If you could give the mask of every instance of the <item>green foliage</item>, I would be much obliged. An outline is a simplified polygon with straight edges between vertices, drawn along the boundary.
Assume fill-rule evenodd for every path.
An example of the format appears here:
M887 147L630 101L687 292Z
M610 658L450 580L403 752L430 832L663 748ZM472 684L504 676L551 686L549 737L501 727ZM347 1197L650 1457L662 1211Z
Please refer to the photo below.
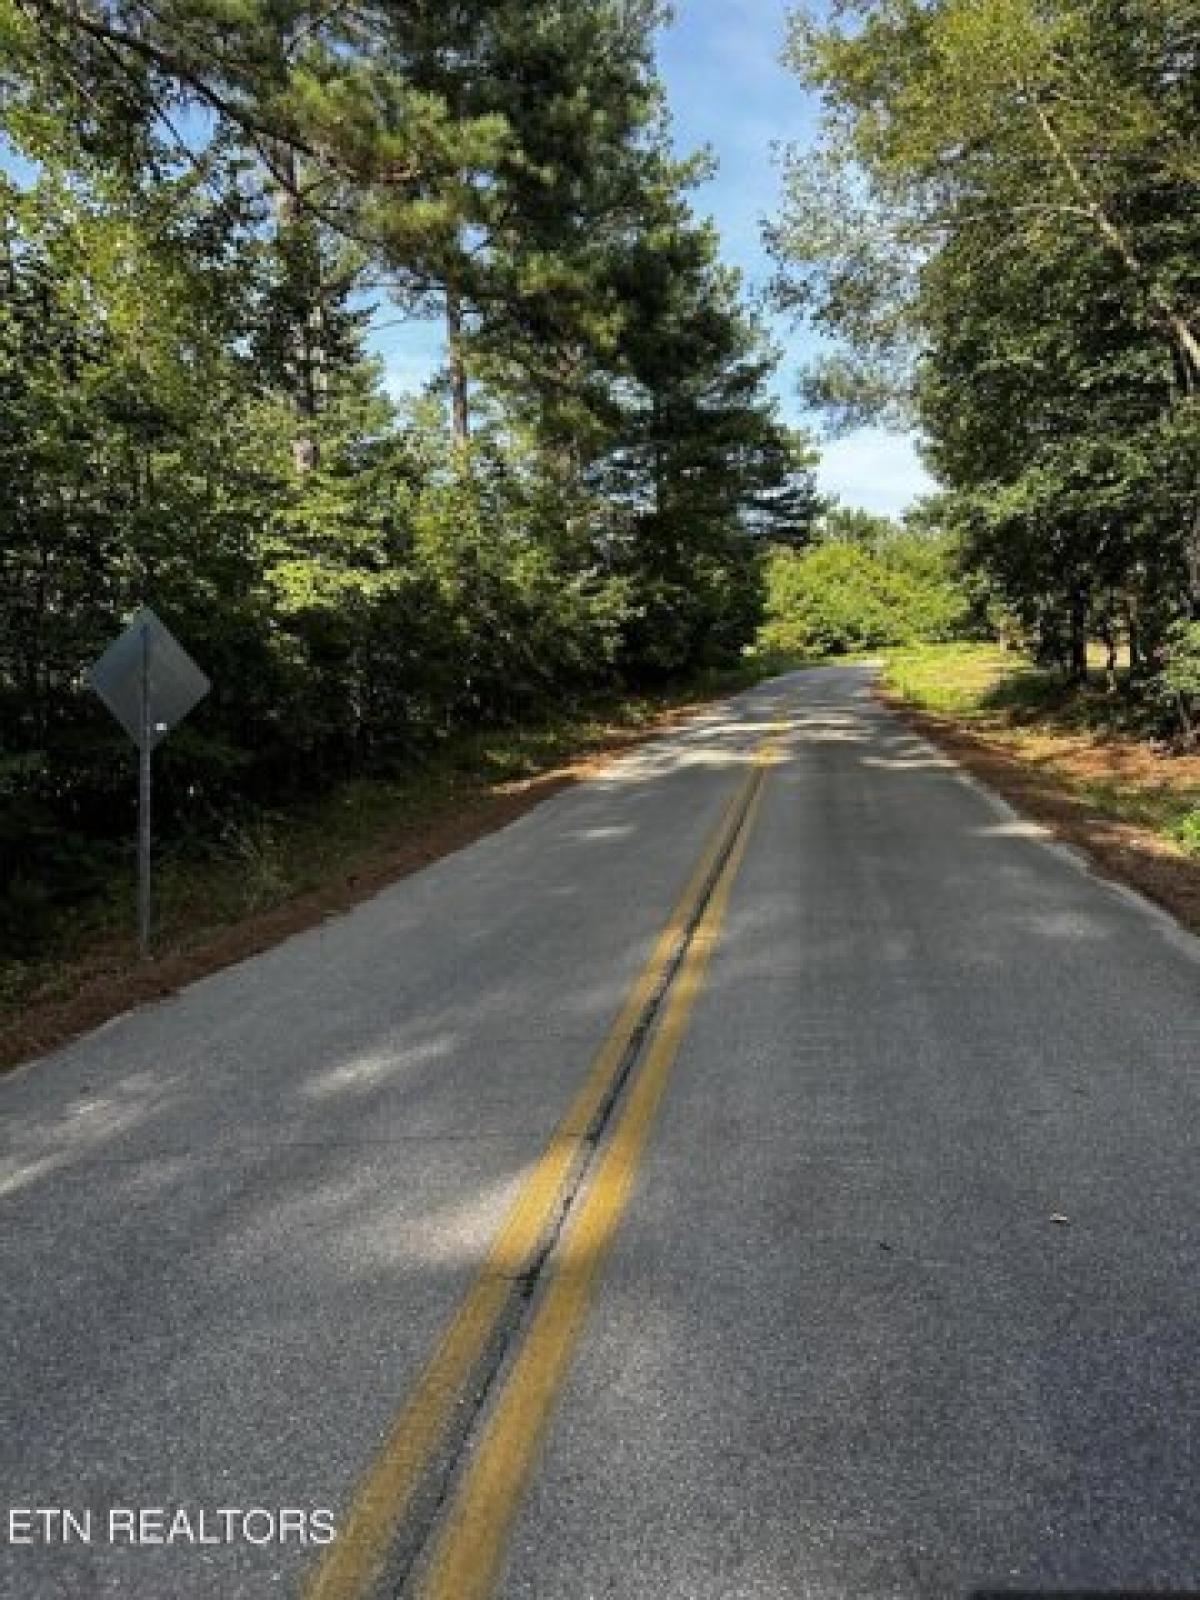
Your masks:
M832 505L824 512L817 526L817 536L822 542L850 544L869 549L877 548L896 536L897 526L891 519L857 508Z
M1194 744L1200 732L1200 638L1200 621L1178 621L1168 630L1165 638L1162 664L1155 683L1155 698L1170 718L1175 719L1187 744Z
M1200 858L1200 805L1193 808L1174 824L1170 831L1170 837L1189 854Z
M152 604L211 676L214 692L157 758L161 832L201 854L214 840L241 841L246 871L270 896L277 877L260 819L349 779L388 777L474 729L520 726L592 695L736 663L760 621L764 539L807 540L817 505L807 444L782 425L766 390L774 358L685 193L704 166L672 155L653 63L654 0L568 0L533 14L514 0L417 9L187 0L74 8L0 0L0 132L32 165L0 179L0 869L7 943L25 953L109 877L132 832L131 752L81 677L139 604ZM372 299L386 293L405 311L446 311L449 380L398 411L362 345Z
M874 548L838 537L803 553L777 548L769 558L767 616L760 638L767 648L813 656L835 655L899 644L953 639L971 632L971 608L968 596L954 578L954 552L943 543L895 533Z
M895 587L889 576L868 553L849 545L829 545L806 553L774 552L769 563L767 619L761 637L765 647L816 656L834 655L896 642L906 636L894 609Z
M826 135L816 153L791 158L784 212L769 232L780 265L779 299L831 336L831 356L810 377L810 391L841 419L900 415L920 425L966 555L1010 632L1075 682L1087 677L1089 640L1131 651L1134 684L1187 718L1190 701L1156 680L1168 661L1172 626L1200 615L1200 215L1194 203L1200 164L1200 38L1195 0L848 0L831 8L807 4L794 16L789 59L826 105Z

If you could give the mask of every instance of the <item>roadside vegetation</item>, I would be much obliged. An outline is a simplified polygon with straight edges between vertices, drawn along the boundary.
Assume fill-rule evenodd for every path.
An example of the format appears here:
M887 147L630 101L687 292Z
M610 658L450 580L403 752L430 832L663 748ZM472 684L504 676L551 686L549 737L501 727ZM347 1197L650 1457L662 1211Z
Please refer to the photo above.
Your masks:
M811 659L831 658L892 645L955 639L988 630L988 623L962 574L959 548L953 537L925 524L920 508L903 524L861 512L832 506L815 521L810 542L802 549L776 545L767 559L765 617L758 639L762 648Z
M1183 755L1147 735L1145 716L1120 693L1115 696L1104 687L1100 662L1090 688L1064 683L1060 673L1035 666L1028 658L996 645L962 644L902 650L888 654L882 680L885 689L906 705L955 723L1007 752L1078 798L1090 811L1149 830L1163 841L1200 862L1200 755Z
M185 3L64 6L0 0L0 963L34 963L79 928L117 916L131 858L136 796L130 747L82 676L140 605L151 604L212 679L213 693L156 757L156 820L167 873L201 922L242 891L219 864L239 855L249 895L278 893L318 868L323 796L391 796L402 811L464 763L483 784L547 727L584 727L596 702L634 705L740 661L760 619L763 539L802 540L816 507L808 445L782 423L767 387L775 357L690 196L708 161L675 156L654 61L655 0L407 7ZM368 328L440 320L447 359L427 387L406 388L371 355Z
M759 645L816 661L871 656L881 661L881 691L928 735L1028 813L1092 855L1105 871L1142 889L1200 928L1200 760L1154 675L1130 655L1127 636L1090 638L1083 662L1053 658L974 559L961 527L945 525L946 501L941 497L915 508L902 523L833 507L818 517L804 549L775 548L768 559L765 616Z
M809 441L783 423L770 386L778 357L691 195L710 162L677 155L654 59L659 0L473 0L448 8L123 0L65 8L48 0L0 0L0 1003L11 1008L93 959L126 959L135 796L130 746L86 687L83 673L140 605L153 605L213 680L212 695L158 756L161 949L400 863L416 836L701 692L800 662L888 650L892 691L1026 763L1105 816L1146 827L1178 859L1197 848L1194 754L1200 735L1200 29L1195 0L859 0L797 8L787 58L824 108L822 136L787 160L784 206L767 233L778 268L774 302L824 337L804 391L833 421L918 428L943 491L898 523L821 503ZM446 360L424 388L401 385L370 352L370 326L436 319Z
M788 158L784 207L770 231L780 305L825 334L824 355L805 375L808 397L838 422L889 421L919 429L944 494L926 513L956 540L964 573L985 595L993 630L1080 689L1080 715L1091 715L1095 697L1085 685L1094 651L1131 723L1187 749L1200 733L1200 108L1200 13L1195 0L848 0L836 6L800 5L793 15L787 55L801 82L821 99L823 135Z
M733 667L699 672L684 685L661 686L637 695L597 696L590 703L507 727L463 730L393 776L361 776L278 810L262 807L229 818L221 830L165 842L160 849L156 881L156 959L147 970L136 968L134 885L128 862L117 854L94 892L50 920L18 922L28 933L0 966L0 1070L118 1012L268 946L350 906L406 874L512 820L560 788L587 777L604 762L709 700L802 664L777 653L755 650Z

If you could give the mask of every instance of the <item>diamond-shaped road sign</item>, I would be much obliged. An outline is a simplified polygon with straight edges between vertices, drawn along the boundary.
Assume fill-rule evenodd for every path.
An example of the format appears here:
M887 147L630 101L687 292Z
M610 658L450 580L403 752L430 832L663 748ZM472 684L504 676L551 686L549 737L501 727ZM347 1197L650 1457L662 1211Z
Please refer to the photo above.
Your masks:
M138 945L143 960L149 955L152 917L151 878L151 821L152 753L159 743L211 689L209 680L151 609L140 610L126 630L87 672L90 685L139 748L138 819Z
M153 749L195 706L210 690L210 681L151 609L141 609L128 627L88 671L88 682L139 748Z

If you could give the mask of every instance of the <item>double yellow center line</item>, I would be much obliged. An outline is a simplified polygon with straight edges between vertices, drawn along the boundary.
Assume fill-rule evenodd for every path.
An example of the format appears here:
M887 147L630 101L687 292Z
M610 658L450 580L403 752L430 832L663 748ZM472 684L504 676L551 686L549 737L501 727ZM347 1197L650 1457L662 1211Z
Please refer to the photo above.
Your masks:
M717 939L778 741L770 738L758 749L750 773L733 798L588 1073L588 1078L534 1169L412 1395L402 1409L306 1592L306 1600L364 1600L376 1583L423 1481L437 1459L518 1294L518 1281L535 1267L589 1151L589 1142L624 1081L665 991L666 1004L596 1169L555 1248L550 1274L482 1437L459 1483L421 1585L428 1600L481 1600L490 1592L546 1421L583 1328L592 1290L631 1193L636 1171Z

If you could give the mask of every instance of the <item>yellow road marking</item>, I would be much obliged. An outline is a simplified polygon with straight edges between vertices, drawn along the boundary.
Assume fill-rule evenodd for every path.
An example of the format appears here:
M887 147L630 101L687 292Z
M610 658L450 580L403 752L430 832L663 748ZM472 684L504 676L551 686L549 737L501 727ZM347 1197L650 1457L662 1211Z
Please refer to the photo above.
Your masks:
M594 1120L617 1079L646 1008L663 983L746 804L760 780L764 753L760 751L754 768L727 806L686 888L592 1064L587 1079L521 1191L482 1266L407 1402L403 1405L373 1463L355 1495L335 1542L328 1546L305 1590L305 1600L361 1600L378 1578L399 1527L426 1470L447 1434L457 1408L496 1331L512 1293L512 1280L528 1270L556 1212Z
M760 764L748 810L668 998L666 1009L591 1183L560 1245L545 1296L539 1305L478 1448L460 1484L422 1589L423 1600L485 1600L491 1593L549 1416L583 1331L596 1282L630 1198L639 1164L716 944L759 803L764 773Z

